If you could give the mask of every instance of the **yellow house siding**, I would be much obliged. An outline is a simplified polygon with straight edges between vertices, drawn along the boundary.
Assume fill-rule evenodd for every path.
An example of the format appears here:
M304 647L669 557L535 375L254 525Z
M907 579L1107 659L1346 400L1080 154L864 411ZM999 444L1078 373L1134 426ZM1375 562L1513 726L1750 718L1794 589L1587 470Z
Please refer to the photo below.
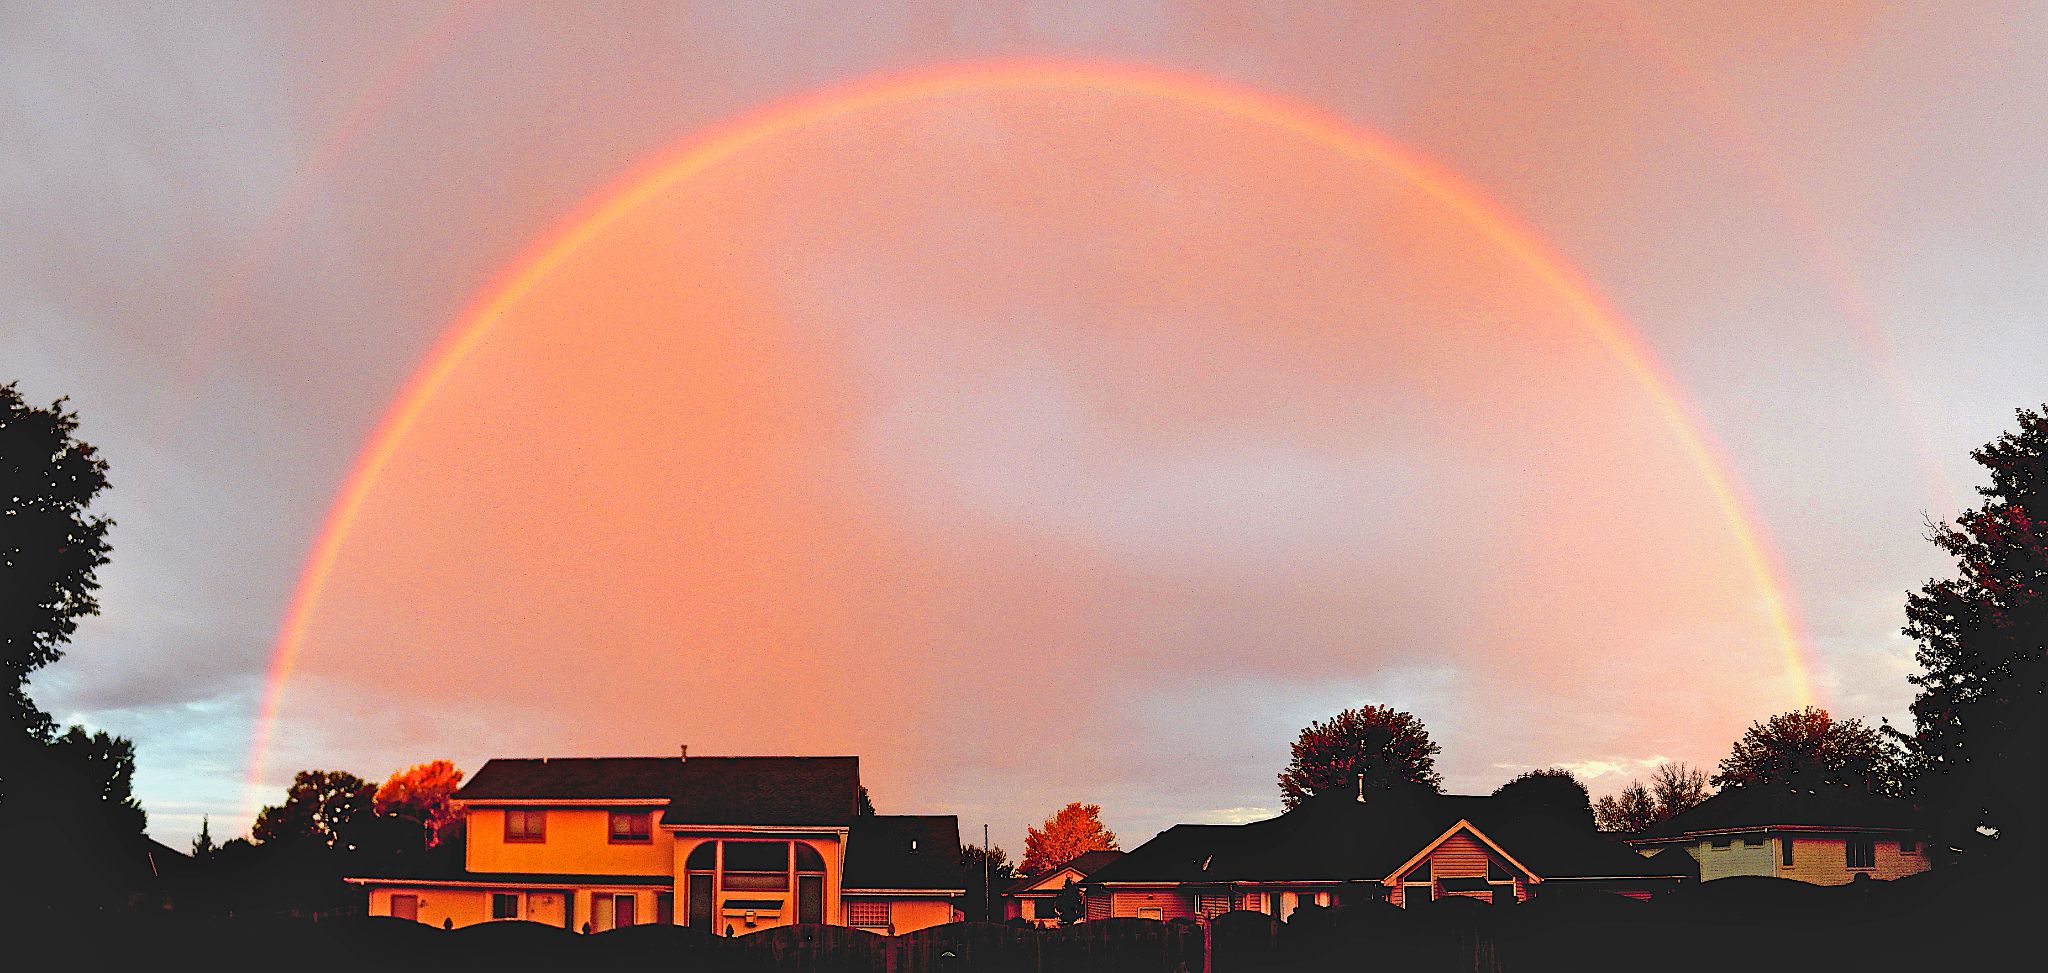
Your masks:
M674 866L672 833L654 825L649 841L641 843L611 843L608 808L546 808L544 842L505 842L503 808L478 807L467 811L467 869L472 872L642 875L670 875ZM627 810L651 810L658 820L659 809L631 808Z
M391 916L391 900L394 895L415 895L419 901L417 918L422 923L439 928L450 919L454 928L490 920L490 899L488 890L462 889L438 887L414 887L394 886L371 889L367 912L373 916Z
M1700 862L1701 882L1736 876L1770 876L1776 874L1778 850L1774 841L1765 840L1755 845L1745 844L1744 835L1732 835L1728 847L1714 847L1712 839L1704 839L1685 848Z
M898 899L892 901L890 915L896 933L901 934L948 923L953 921L953 908L949 902L936 900Z
M1194 910L1191 897L1184 893L1169 891L1131 891L1117 890L1111 894L1111 913L1113 917L1139 917L1143 909L1160 909L1160 919L1193 918Z
M1795 833L1772 840L1775 848L1780 841L1793 841L1793 865L1779 867L1778 873L1781 877L1822 885L1840 885L1854 881L1857 874L1867 874L1874 880L1891 880L1927 870L1928 866L1924 844L1917 845L1914 853L1901 853L1897 836L1873 837L1875 867L1854 869L1847 868L1847 843L1849 835L1804 835Z

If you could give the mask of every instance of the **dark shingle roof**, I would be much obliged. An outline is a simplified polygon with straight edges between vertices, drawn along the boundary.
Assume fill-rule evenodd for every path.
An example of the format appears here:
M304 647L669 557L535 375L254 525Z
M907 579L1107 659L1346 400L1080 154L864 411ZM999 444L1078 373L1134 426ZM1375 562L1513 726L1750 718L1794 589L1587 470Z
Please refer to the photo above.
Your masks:
M1878 796L1858 788L1834 786L1816 789L1797 789L1781 786L1755 785L1725 789L1696 807L1659 823L1641 836L1645 838L1669 838L1691 833L1757 828L1779 825L1854 828L1913 829L1918 821L1908 801Z
M844 826L854 818L858 802L859 774L857 757L651 757L493 759L455 794L459 800L482 804L494 800L543 800L668 799L662 822L667 824Z
M502 758L489 760L455 795L458 800L480 802L495 799L643 799L671 797L684 761L677 757L615 757L593 758L571 757L567 758Z
M961 858L957 818L951 815L890 815L858 817L852 822L846 848L844 887L851 889L933 889L964 890L967 876Z
M694 757L681 762L673 800L661 818L664 824L679 825L757 824L842 826L853 822L857 811L860 784L858 757Z
M1637 877L1665 873L1621 842L1596 831L1590 822L1529 810L1524 806L1487 797L1418 794L1380 796L1363 803L1341 796L1314 798L1278 818L1241 825L1177 825L1089 875L1088 882L1347 881L1381 879L1464 818L1540 877Z

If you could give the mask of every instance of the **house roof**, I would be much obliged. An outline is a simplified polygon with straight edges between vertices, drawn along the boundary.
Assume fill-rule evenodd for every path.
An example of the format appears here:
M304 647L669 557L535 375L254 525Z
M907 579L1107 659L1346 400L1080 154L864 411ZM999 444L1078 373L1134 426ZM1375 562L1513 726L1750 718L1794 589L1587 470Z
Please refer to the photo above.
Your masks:
M454 796L469 803L528 800L668 800L661 822L672 825L749 825L846 826L857 812L859 785L858 757L705 757L501 758L488 761Z
M1799 789L1781 786L1755 785L1725 789L1692 809L1664 821L1645 832L1638 840L1681 837L1689 834L1786 826L1911 830L1917 826L1917 816L1908 801L1880 796L1858 788L1836 786L1813 789Z
M847 840L843 886L848 889L875 890L965 890L966 874L962 864L957 817L950 815L882 815L856 818L852 823Z
M1380 881L1463 821L1540 877L1645 877L1667 873L1621 843L1596 831L1590 823L1491 797L1422 794L1378 794L1365 803L1340 795L1317 797L1276 818L1240 825L1177 825L1088 876L1088 883L1148 882Z
M1001 893L1006 895L1034 891L1033 887L1071 870L1084 879L1105 865L1123 856L1124 852L1120 850L1098 850L1081 854L1042 874L1035 876L1022 876L1010 881ZM1049 894L1059 891L1057 886L1034 890Z

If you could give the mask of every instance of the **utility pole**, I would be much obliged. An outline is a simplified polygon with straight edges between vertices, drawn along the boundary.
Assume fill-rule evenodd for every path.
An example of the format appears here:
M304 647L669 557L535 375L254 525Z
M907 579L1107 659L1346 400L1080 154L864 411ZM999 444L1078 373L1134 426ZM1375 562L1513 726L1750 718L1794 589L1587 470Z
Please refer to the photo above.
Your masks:
M982 847L984 866L984 921L993 922L992 907L992 893L991 878L989 825L984 823L984 843Z

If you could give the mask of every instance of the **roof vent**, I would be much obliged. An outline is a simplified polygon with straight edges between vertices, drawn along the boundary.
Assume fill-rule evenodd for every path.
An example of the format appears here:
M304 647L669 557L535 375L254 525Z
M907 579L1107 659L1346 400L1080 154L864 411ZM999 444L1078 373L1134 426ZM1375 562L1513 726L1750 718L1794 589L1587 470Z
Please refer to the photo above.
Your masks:
M687 762L688 752L687 754L688 749L687 744L680 744L680 759Z

